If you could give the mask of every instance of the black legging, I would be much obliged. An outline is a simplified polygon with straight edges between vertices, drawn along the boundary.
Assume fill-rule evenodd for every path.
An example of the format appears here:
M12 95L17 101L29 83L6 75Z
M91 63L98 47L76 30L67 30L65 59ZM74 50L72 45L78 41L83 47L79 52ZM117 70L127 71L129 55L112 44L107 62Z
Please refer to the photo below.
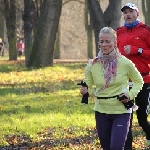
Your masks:
M136 104L139 106L139 109L136 111L137 115L138 122L139 124L142 128L146 135L146 139L149 140L150 140L150 125L148 121L148 111L150 104L150 83L145 83L143 86L142 90L140 91L138 95L135 99Z
M132 143L133 139L132 132L132 123L133 117L133 113L132 111L130 122L129 133L128 131L127 141L126 139L124 150L132 150ZM129 89L130 90L132 87L129 88ZM132 100L133 102L134 104L134 100Z
M126 142L125 141L125 145L124 150L132 150L132 143L133 139L132 132L132 123L133 117L133 113L131 114L130 125L129 130Z
M137 115L138 122L139 124L142 128L146 135L146 139L149 140L150 140L150 125L147 119L148 115L148 110L150 103L150 83L145 83L143 86L142 90L140 91L135 99L136 105L140 106L138 107L140 108L136 111ZM123 150L132 150L132 143L133 139L132 134L132 126L133 112L131 118L130 122L130 126L127 138L125 145L125 149Z

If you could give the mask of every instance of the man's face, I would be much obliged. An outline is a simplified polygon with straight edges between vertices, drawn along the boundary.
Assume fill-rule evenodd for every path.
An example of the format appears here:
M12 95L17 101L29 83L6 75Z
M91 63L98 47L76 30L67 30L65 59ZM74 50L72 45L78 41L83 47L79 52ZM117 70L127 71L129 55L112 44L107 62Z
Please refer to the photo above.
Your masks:
M137 11L130 8L126 8L123 12L125 22L129 24L131 24L136 21L137 17L138 19L139 12L137 12Z

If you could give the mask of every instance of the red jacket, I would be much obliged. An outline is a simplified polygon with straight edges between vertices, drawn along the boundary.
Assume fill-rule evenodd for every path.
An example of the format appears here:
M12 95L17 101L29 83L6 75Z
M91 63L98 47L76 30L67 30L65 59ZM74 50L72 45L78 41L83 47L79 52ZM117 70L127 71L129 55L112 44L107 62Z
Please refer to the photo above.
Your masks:
M137 26L131 29L127 29L125 26L121 27L116 30L117 34L117 38L118 46L119 49L122 54L133 62L143 77L144 83L150 83L150 26L146 25L141 22L137 25ZM131 45L131 51L129 55L127 55L124 51L124 46L126 46L127 45ZM140 48L144 49L143 50L142 54L139 55L138 53L138 49Z

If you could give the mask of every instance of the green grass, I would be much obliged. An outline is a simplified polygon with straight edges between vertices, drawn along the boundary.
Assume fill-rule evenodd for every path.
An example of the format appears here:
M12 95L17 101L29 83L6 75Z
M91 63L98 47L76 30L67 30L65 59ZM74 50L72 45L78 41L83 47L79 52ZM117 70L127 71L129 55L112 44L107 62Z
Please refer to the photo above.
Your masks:
M26 146L32 148L39 148L43 145L50 149L89 149L99 149L100 147L95 128L95 123L93 107L94 105L94 99L89 97L89 105L84 105L80 103L81 99L81 95L79 93L79 86L76 86L78 82L83 79L84 75L84 68L86 64L82 63L60 64L54 64L54 67L47 67L39 69L30 68L30 70L24 66L24 62L21 58L18 62L3 60L0 63L0 133L0 147L8 147L11 145L19 146L26 143ZM134 132L135 140L134 145L139 148L143 147L143 141L144 135L143 133L137 124L137 121L134 116L134 127L136 128ZM137 135L143 135L139 138L142 139L142 145L135 142L139 140Z
M55 64L54 67L48 67L40 69L29 69L25 68L22 61L15 62L11 62L4 60L1 64L0 71L1 71L0 75L1 79L0 84L0 114L1 118L0 127L0 144L2 145L9 144L14 141L10 141L5 137L11 137L14 135L22 135L20 134L28 135L34 141L39 140L38 133L42 132L48 128L55 128L55 132L57 129L65 130L63 129L73 128L76 136L79 136L85 134L84 130L80 132L79 129L84 127L86 122L86 127L92 127L95 125L93 111L93 102L89 105L84 105L80 104L81 96L79 93L79 88L77 84L83 77L83 69L86 64ZM60 139L61 139L62 134L56 132L54 137ZM16 144L19 142L15 140Z

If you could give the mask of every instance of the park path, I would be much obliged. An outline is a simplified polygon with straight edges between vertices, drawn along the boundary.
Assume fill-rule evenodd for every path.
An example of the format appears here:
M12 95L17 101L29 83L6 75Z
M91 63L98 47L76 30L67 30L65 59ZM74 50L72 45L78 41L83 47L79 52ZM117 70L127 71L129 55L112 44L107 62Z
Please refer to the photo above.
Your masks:
M89 61L85 59L86 60L73 59L54 59L54 63L87 63Z

